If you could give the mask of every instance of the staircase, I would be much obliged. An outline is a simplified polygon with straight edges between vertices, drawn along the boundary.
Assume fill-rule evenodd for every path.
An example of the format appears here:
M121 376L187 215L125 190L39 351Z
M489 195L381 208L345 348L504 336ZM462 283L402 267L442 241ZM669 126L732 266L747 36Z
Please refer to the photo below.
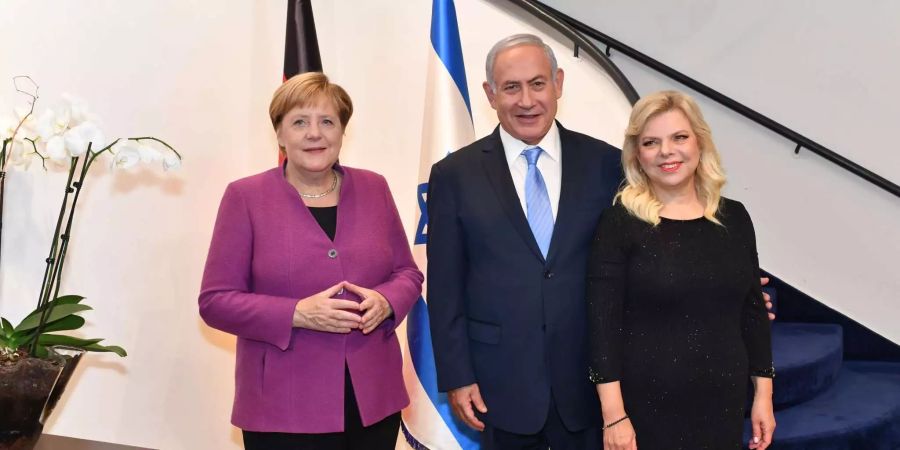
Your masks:
M771 450L900 450L900 362L858 361L844 359L844 333L841 325L821 323L788 323L774 322L772 328L773 357L776 370L773 401L777 426ZM750 420L745 423L744 443L750 439Z

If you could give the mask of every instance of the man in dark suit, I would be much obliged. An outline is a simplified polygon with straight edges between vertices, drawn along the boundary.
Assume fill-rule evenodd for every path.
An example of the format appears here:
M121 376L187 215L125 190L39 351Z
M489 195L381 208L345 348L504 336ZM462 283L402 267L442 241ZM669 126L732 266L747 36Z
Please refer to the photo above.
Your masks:
M450 155L432 167L428 196L428 306L440 391L447 391L455 413L469 425L484 432L481 439L485 448L514 449L524 448L601 449L599 405L595 388L588 379L585 278L590 242L601 212L611 204L622 177L619 150L601 141L564 128L554 120L565 77L550 48L534 35L515 35L499 41L488 54L484 90L501 123L493 133Z

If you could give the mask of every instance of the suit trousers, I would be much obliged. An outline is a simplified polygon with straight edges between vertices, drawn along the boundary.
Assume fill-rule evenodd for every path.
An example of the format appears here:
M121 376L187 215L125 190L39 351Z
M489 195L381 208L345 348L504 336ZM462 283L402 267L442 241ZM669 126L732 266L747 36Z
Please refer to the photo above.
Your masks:
M349 369L345 367L345 431L341 432L308 434L243 431L244 446L245 450L395 450L400 424L400 412L393 414L378 422L367 427L363 426L352 386Z
M482 435L482 450L545 450L549 449L556 450L602 450L602 431L599 424L580 431L570 431L564 426L551 394L551 400L545 426L536 434L521 434L513 433L485 424L485 429Z

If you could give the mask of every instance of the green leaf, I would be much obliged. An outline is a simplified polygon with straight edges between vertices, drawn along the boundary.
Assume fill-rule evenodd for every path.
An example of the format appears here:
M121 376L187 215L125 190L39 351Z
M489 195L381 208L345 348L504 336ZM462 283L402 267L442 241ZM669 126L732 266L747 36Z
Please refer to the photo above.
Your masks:
M4 318L0 318L0 325L2 325L2 329L4 337L10 337L14 331L14 327L12 325L8 320Z
M21 345L23 341L19 335L13 333L13 336L4 339L5 341L4 346L10 349L17 350Z
M63 295L51 300L45 305L42 308L34 310L36 311L45 309L49 307L54 307L61 305L75 304L79 304L85 297L78 295Z
M72 314L51 322L46 323L43 333L80 329L85 323L85 319L79 316ZM12 341L17 342L30 342L36 331L36 327L14 331L10 336ZM85 298L84 297L75 295L69 295L56 298L52 303L65 304L76 304ZM36 312L31 313L36 315Z
M120 346L106 346L97 344L104 339L97 338L93 339L85 339L62 335L43 334L38 340L39 346L63 345L82 348L88 351L97 352L112 352L122 357L127 356L127 352Z
M56 345L62 345L86 348L86 347L97 343L103 340L102 338L89 339L85 339L64 335L43 334L38 339L38 343L45 346Z
M53 322L47 324L44 330L45 333L60 331L73 330L80 328L85 324L85 318L75 315L69 315Z
M118 356L123 357L127 356L127 352L122 347L118 346L104 346L97 344L85 346L83 348L89 351L98 352L112 352L117 354Z
M85 323L85 319L76 315L70 315L56 321L46 324L42 334L59 331L74 330L82 327ZM37 329L30 329L12 333L10 337L11 343L18 345L19 342L26 343L31 342L37 331Z
M81 302L85 297L77 295L63 295L65 296L60 296L55 299L48 302L48 305L55 304L53 305L73 304L77 304Z
M34 310L30 315L36 312L46 310L44 309L52 307L54 308L60 305L79 304L86 297L78 295L63 295L51 300L44 306Z
M67 316L83 311L92 309L90 306L77 304L63 304L54 308L51 312L46 322L49 324ZM36 310L23 320L15 329L16 332L33 329L38 327L40 323L42 311Z

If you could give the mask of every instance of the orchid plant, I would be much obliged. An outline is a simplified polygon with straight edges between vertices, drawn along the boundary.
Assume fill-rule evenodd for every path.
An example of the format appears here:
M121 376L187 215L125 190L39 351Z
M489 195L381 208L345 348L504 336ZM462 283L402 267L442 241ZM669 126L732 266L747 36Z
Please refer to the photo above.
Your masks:
M100 345L101 339L86 339L66 335L49 333L79 329L86 321L77 314L92 308L82 303L83 297L75 295L59 295L62 275L78 199L92 165L101 156L108 157L111 169L127 169L142 163L160 164L164 170L178 169L181 164L181 155L166 142L151 136L121 138L107 140L99 126L99 118L90 112L84 101L64 95L64 104L58 108L46 110L39 114L34 111L38 97L38 86L28 77L14 77L15 90L28 98L26 104L16 108L11 116L0 118L0 138L2 145L0 152L0 233L2 233L2 214L7 168L14 166L28 167L34 159L39 159L45 171L48 163L60 165L67 169L67 180L35 310L14 327L8 319L0 317L0 362L13 361L27 355L47 357L47 346L62 345L82 348L87 351L110 352L126 357L126 351L118 346Z

